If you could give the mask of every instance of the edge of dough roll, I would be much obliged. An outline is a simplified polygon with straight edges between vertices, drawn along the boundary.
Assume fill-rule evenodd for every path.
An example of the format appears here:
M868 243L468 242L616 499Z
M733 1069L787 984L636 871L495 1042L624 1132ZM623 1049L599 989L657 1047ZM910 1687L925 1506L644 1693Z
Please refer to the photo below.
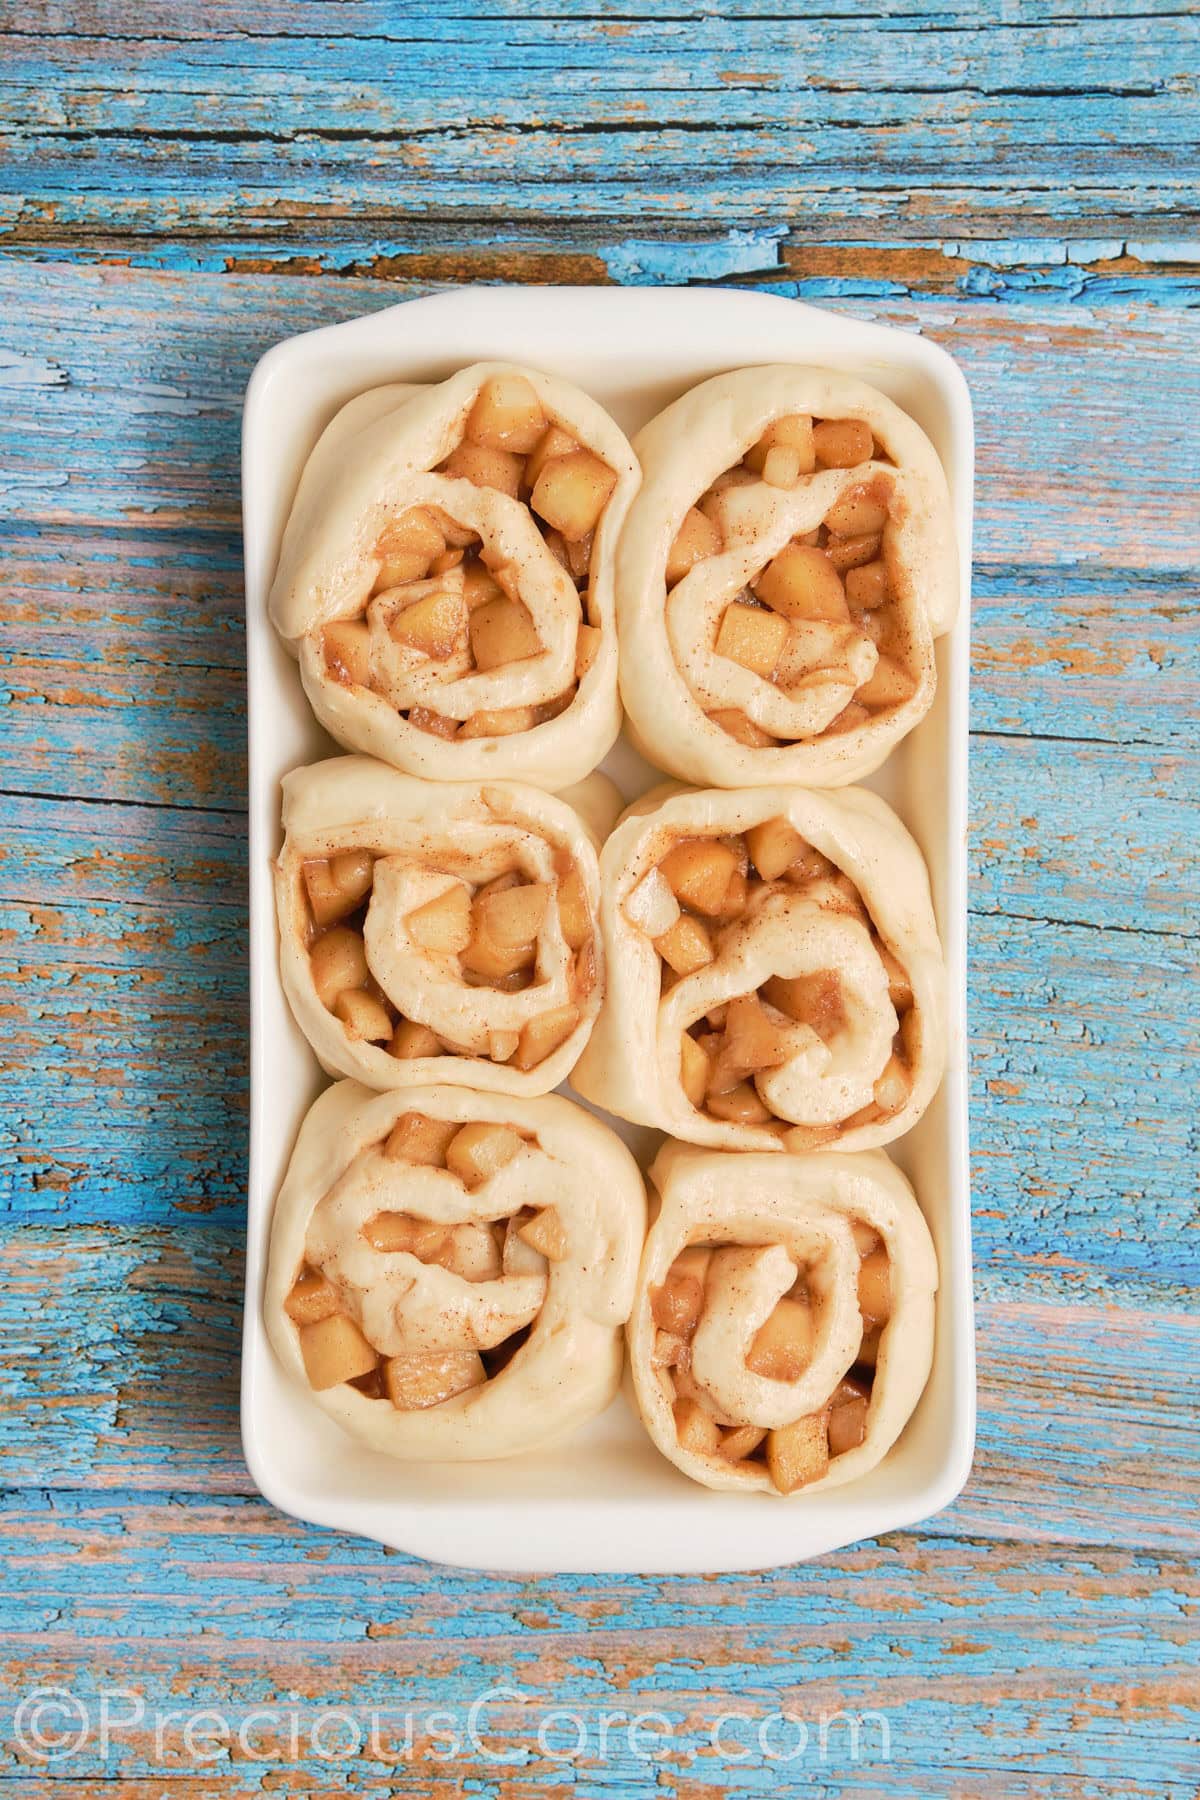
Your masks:
M951 629L958 602L958 565L948 487L938 456L922 429L881 392L849 376L806 366L772 365L715 376L667 407L634 440L644 473L617 551L622 700L647 758L684 780L729 787L795 782L816 787L839 786L869 775L929 710L936 687L934 639Z
M932 1363L937 1262L927 1226L908 1182L882 1152L783 1159L703 1151L671 1142L660 1151L649 1177L662 1198L643 1253L628 1338L633 1387L643 1421L656 1447L690 1478L710 1488L787 1495L845 1485L877 1467L903 1431L926 1385Z
M628 1120L658 1128L685 1141L726 1149L792 1151L867 1149L891 1141L916 1123L937 1090L945 1065L945 975L925 865L913 840L884 801L863 789L811 792L789 787L739 791L657 789L628 811L605 843L600 860L607 981L605 1006L570 1080L579 1094Z
M269 602L270 618L299 664L304 689L319 720L339 742L418 776L439 780L520 779L556 791L594 770L620 731L614 589L614 547L641 475L632 449L606 411L575 385L532 369L497 362L475 364L430 387L399 383L362 393L333 417L305 465L287 524Z
M274 869L281 977L293 1014L326 1070L380 1089L442 1083L524 1095L547 1093L567 1077L599 1014L605 978L596 847L620 804L605 776L592 775L566 798L516 783L455 784L422 782L365 757L341 757L294 771L282 781L284 842Z
M571 1431L604 1409L617 1391L622 1364L622 1328L629 1314L644 1228L645 1194L638 1168L620 1139L586 1111L560 1098L519 1099L442 1087L379 1095L349 1081L326 1090L304 1120L275 1208L264 1302L268 1334L286 1370L347 1433L401 1460L487 1460L534 1449Z

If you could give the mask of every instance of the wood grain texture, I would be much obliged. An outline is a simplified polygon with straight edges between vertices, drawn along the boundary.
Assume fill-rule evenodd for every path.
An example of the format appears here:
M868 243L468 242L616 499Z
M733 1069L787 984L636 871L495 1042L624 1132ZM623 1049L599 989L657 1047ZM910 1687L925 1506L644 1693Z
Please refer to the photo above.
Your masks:
M1194 1798L1198 1790L1196 1259L1197 454L1196 22L1172 0L957 5L827 0L816 10L731 0L692 13L658 0L390 4L376 0L0 6L0 690L6 727L0 859L0 1014L6 1094L0 1165L0 1362L6 1494L0 1505L0 1771L14 1800L116 1792L136 1800L260 1794L723 1797L797 1791L878 1800ZM927 1526L796 1569L710 1580L499 1579L429 1566L281 1518L253 1495L237 1443L245 1061L244 677L237 464L241 391L256 357L279 337L465 280L744 282L929 333L960 359L976 400L980 466L972 707L971 1022L981 1378L980 1456L965 1495ZM49 1765L16 1744L5 1705L45 1683L76 1689L95 1717L104 1686L132 1689L147 1717ZM170 1716L206 1705L250 1736L200 1761ZM511 1680L476 1742L444 1754L483 1691ZM326 1755L310 1734L329 1707L352 1720ZM616 1713L662 1712L637 1752ZM859 1745L820 1724L840 1708L863 1715ZM381 1708L384 1751L344 1749Z

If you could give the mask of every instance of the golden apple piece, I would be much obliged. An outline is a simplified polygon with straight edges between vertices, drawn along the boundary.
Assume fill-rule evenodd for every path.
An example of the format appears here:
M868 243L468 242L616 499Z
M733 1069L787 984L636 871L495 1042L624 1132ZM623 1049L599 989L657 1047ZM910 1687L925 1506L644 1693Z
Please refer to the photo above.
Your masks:
M397 559L419 560L421 575L432 559L446 549L447 539L434 514L425 507L415 507L407 510L385 526L375 546L375 553L382 563ZM414 579L418 577L410 576L399 579Z
M482 1360L477 1351L453 1350L387 1358L383 1365L384 1382L388 1398L397 1410L423 1410L439 1404L482 1385L488 1379Z
M531 508L551 526L561 532L568 545L593 531L616 484L616 472L589 451L579 450L548 460L542 468L530 499Z
M827 1041L843 1028L847 1018L841 978L837 970L826 969L795 977L771 977L763 986L762 993L767 1002L788 1019L807 1026Z
M697 1326L702 1312L705 1282L712 1251L702 1246L687 1246L674 1260L663 1283L650 1293L651 1316L659 1328L685 1339L690 1338Z
M544 432L528 454L524 472L525 485L532 489L537 483L547 463L580 450L579 442L567 431L557 424L552 424Z
M444 509L430 504L426 509L441 533L447 547L479 552L480 538L474 528L461 523Z
M910 978L905 968L881 940L877 940L875 947L888 979L889 999L898 1014L910 1007L913 1001L913 991Z
M445 459L440 472L451 478L466 480L481 488L492 488L514 499L518 497L524 460L517 454L500 449L487 448L475 443L463 442Z
M559 877L556 895L560 928L569 949L578 950L592 937L592 919L583 880L573 860Z
M890 1317L892 1302L890 1261L885 1247L881 1246L869 1253L860 1263L857 1288L859 1308L866 1323L881 1324Z
M322 651L327 671L332 678L344 685L370 687L370 662L371 652L369 627L360 620L344 620L325 625L321 639Z
M845 578L845 593L847 601L857 610L872 611L886 604L890 596L887 568L884 562L877 560L849 569Z
M687 512L671 546L666 562L665 579L668 588L674 586L698 563L720 552L722 545L721 535L715 523L697 508L693 507Z
M799 1300L784 1296L756 1334L746 1358L746 1367L763 1378L784 1382L794 1382L811 1364L815 1340L815 1328L810 1306Z
M601 629L584 623L578 627L576 641L576 653L574 671L577 680L582 680L592 666L600 649L602 637Z
M300 1347L308 1380L313 1390L322 1391L363 1376L375 1369L380 1358L354 1322L340 1313L300 1327L299 1334Z
M683 1398L675 1400L673 1413L679 1444L682 1449L697 1455L712 1455L718 1453L721 1437L721 1428L696 1399Z
M864 536L841 538L830 535L823 547L824 553L837 570L844 575L850 570L872 562L878 559L882 540L878 534Z
M447 1147L460 1128L460 1121L433 1118L418 1111L401 1114L384 1144L384 1155L390 1159L404 1161L417 1166L444 1167Z
M791 1051L787 1029L771 1018L755 994L733 998L728 1004L725 1018L724 1045L713 1071L714 1084L727 1089L743 1078L764 1069L776 1068L786 1061Z
M444 1245L449 1230L444 1224L415 1217L401 1212L382 1211L368 1220L362 1229L363 1236L372 1248L384 1254L408 1253L424 1261L436 1260Z
M881 655L872 674L856 691L856 698L861 704L871 707L888 707L903 704L914 694L916 684L905 668L894 659Z
M419 706L413 706L408 712L408 722L415 728L447 741L454 739L459 731L459 721L434 710Z
M469 890L463 882L456 882L442 893L408 913L405 919L406 928L415 943L432 954L458 954L466 949L471 939L471 898Z
M504 598L480 604L470 615L470 644L476 667L483 673L540 654L543 648L531 615L523 604Z
M759 599L786 618L822 619L849 622L849 610L841 578L821 549L789 542L760 574L754 584L754 591Z
M390 1054L401 1060L414 1060L442 1056L444 1052L441 1042L429 1027L410 1020L401 1020L395 1028L389 1047Z
M766 1429L751 1425L735 1426L724 1431L717 1451L721 1457L732 1462L742 1461L751 1456L761 1445L766 1436Z
M510 1030L489 1031L488 1057L492 1062L504 1063L511 1060L519 1044L519 1032Z
M779 659L788 635L787 621L777 613L735 601L725 609L715 643L715 654L733 661L757 675L769 679Z
M763 461L762 472L763 480L772 487L787 490L795 486L802 472L800 454L793 446L775 445L768 450Z
M491 1178L510 1162L522 1150L523 1138L511 1127L500 1123L474 1121L460 1127L446 1149L446 1167L469 1188L477 1187Z
M468 614L462 590L453 586L436 589L402 610L392 619L389 629L392 639L408 645L435 660L444 660L463 647L467 626Z
M480 389L467 419L464 435L473 443L494 450L513 452L523 456L535 448L546 429L546 417L536 391L526 377L518 374L505 374L488 379Z
M869 1400L865 1392L855 1391L853 1384L844 1381L840 1384L829 1413L827 1432L830 1457L836 1457L859 1447L865 1441Z
M826 735L838 735L859 729L871 720L870 709L854 700L826 727Z
M732 877L740 872L738 857L732 848L717 839L684 839L676 843L659 862L658 868L679 903L709 916L720 915Z
M911 1077L905 1064L897 1057L893 1055L874 1085L874 1099L881 1112L887 1116L901 1111L908 1101L911 1087Z
M823 1411L800 1418L788 1425L769 1431L767 1438L767 1465L773 1483L780 1494L788 1494L823 1477L828 1472L829 1452L827 1433L827 1414Z
M488 937L503 949L527 945L535 939L542 927L551 897L551 887L544 883L524 883L477 896L473 908L473 931Z
M747 747L763 748L777 746L778 740L760 727L740 709L717 709L705 715L716 725Z
M304 1267L294 1284L285 1303L285 1312L296 1324L305 1325L315 1323L330 1317L337 1312L340 1304L337 1289L319 1270Z
M531 704L507 709L482 709L472 714L462 725L458 735L460 740L512 735L531 729L537 722L535 709Z
M772 1116L752 1085L744 1081L723 1092L709 1093L707 1109L712 1116L729 1123L747 1126L757 1126L767 1124Z
M469 613L487 603L504 597L504 592L494 575L482 562L472 559L465 564L463 575L463 589L464 597Z
M653 1367L668 1368L686 1367L690 1361L690 1347L686 1339L659 1329L655 1334L651 1357L651 1362Z
M683 1033L681 1039L680 1083L685 1095L691 1105L698 1110L702 1107L711 1076L710 1060L705 1051L690 1033Z
M590 572L590 566L594 534L588 531L581 538L566 542L567 564L569 572L577 584L581 584Z
M312 976L321 1004L332 1010L339 996L347 990L365 988L369 979L369 973L363 940L359 933L344 925L335 925L314 941L309 952Z
M859 420L821 420L814 425L813 442L817 466L824 468L853 467L870 459L874 450L873 434L869 425Z
M688 975L710 963L714 957L713 944L705 927L699 919L686 914L680 916L674 925L653 940L655 950L677 975Z
M876 497L869 486L864 485L848 490L827 512L823 522L829 531L846 538L855 538L882 532L888 520L888 506Z
M347 1035L351 1040L379 1044L389 1044L393 1030L392 1020L385 1005L374 995L362 989L348 989L339 994L333 1008L335 1015L345 1027Z
M745 834L750 856L756 870L764 881L773 881L793 863L804 848L804 841L800 833L784 818L776 816L750 827Z
M513 1060L516 1067L524 1071L533 1069L559 1049L575 1030L579 1022L579 1009L573 1005L565 1005L545 1011L529 1020L521 1030L518 1048Z
M814 442L813 421L809 415L783 415L771 423L742 459L747 467L757 473L765 474L766 464L772 450L778 447L785 447L795 452L798 474L812 473L816 465Z
M301 873L314 922L321 927L336 923L355 911L370 891L373 880L373 857L367 851L347 851L328 857L309 858L302 864Z
M558 1210L552 1206L544 1208L517 1229L519 1237L550 1261L560 1261L567 1253L568 1239Z
M461 965L464 971L479 978L485 983L502 984L505 980L531 968L535 961L537 945L533 942L507 946L502 946L484 932L475 929L462 955Z

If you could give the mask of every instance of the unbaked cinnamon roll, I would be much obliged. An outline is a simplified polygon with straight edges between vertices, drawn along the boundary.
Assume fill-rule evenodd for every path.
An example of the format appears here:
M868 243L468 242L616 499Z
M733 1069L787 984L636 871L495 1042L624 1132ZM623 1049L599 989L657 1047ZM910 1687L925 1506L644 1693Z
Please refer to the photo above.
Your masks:
M283 842L275 877L282 983L297 1020L326 1069L379 1088L445 1083L526 1095L546 1093L566 1078L592 1028L603 994L604 960L598 925L597 839L617 806L609 783L597 774L573 792L580 804L593 806L598 833L562 798L514 783L438 784L417 781L368 758L344 757L295 771L283 780Z
M599 405L566 381L502 364L477 364L432 387L394 386L365 393L338 413L308 459L291 512L270 597L271 617L299 663L304 688L319 719L338 741L416 775L439 780L520 779L557 791L593 770L616 739L619 727L612 554L640 473L626 438Z
M711 1488L789 1494L842 1485L874 1469L899 1437L924 1389L931 1365L937 1266L930 1234L908 1183L882 1152L786 1158L713 1153L669 1143L650 1170L662 1204L647 1238L628 1335L633 1384L643 1421L659 1450L693 1479Z
M918 1120L939 1085L945 1061L944 973L926 871L918 849L890 808L865 789L828 793L776 788L733 792L684 790L650 795L617 825L601 855L602 920L607 962L607 999L598 1025L571 1078L578 1091L621 1117L658 1128L686 1141L734 1150L868 1149L897 1137Z
M947 482L936 453L920 427L885 396L860 381L820 369L783 365L746 369L710 379L667 408L635 440L644 478L622 536L617 567L622 696L632 725L650 760L684 779L728 787L794 782L820 787L846 784L872 772L930 708L935 690L934 640L953 624L959 579Z
M381 1096L346 1081L326 1090L305 1119L275 1210L264 1304L269 1337L287 1370L348 1433L401 1459L481 1460L512 1455L560 1437L601 1411L617 1391L622 1361L621 1327L628 1316L644 1228L645 1194L635 1162L614 1134L584 1110L556 1097L521 1100L442 1087Z

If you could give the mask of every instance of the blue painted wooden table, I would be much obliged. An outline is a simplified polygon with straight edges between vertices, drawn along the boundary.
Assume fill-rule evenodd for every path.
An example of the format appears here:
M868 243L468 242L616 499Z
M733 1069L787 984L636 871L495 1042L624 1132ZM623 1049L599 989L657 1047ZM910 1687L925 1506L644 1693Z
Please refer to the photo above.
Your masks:
M1174 0L929 7L916 0L827 0L819 11L723 0L693 14L663 0L468 0L53 3L3 9L1 210L4 769L0 862L5 1088L0 1363L5 1384L4 1794L478 1794L524 1800L558 1795L1181 1796L1197 1793L1197 1329L1195 1318L1197 479L1196 29ZM244 712L237 460L240 391L256 356L279 336L461 281L743 282L927 332L962 361L977 401L980 459L973 713L972 1040L981 1381L981 1449L966 1494L928 1525L794 1570L707 1580L497 1579L437 1569L280 1518L252 1492L236 1436L245 1099Z

